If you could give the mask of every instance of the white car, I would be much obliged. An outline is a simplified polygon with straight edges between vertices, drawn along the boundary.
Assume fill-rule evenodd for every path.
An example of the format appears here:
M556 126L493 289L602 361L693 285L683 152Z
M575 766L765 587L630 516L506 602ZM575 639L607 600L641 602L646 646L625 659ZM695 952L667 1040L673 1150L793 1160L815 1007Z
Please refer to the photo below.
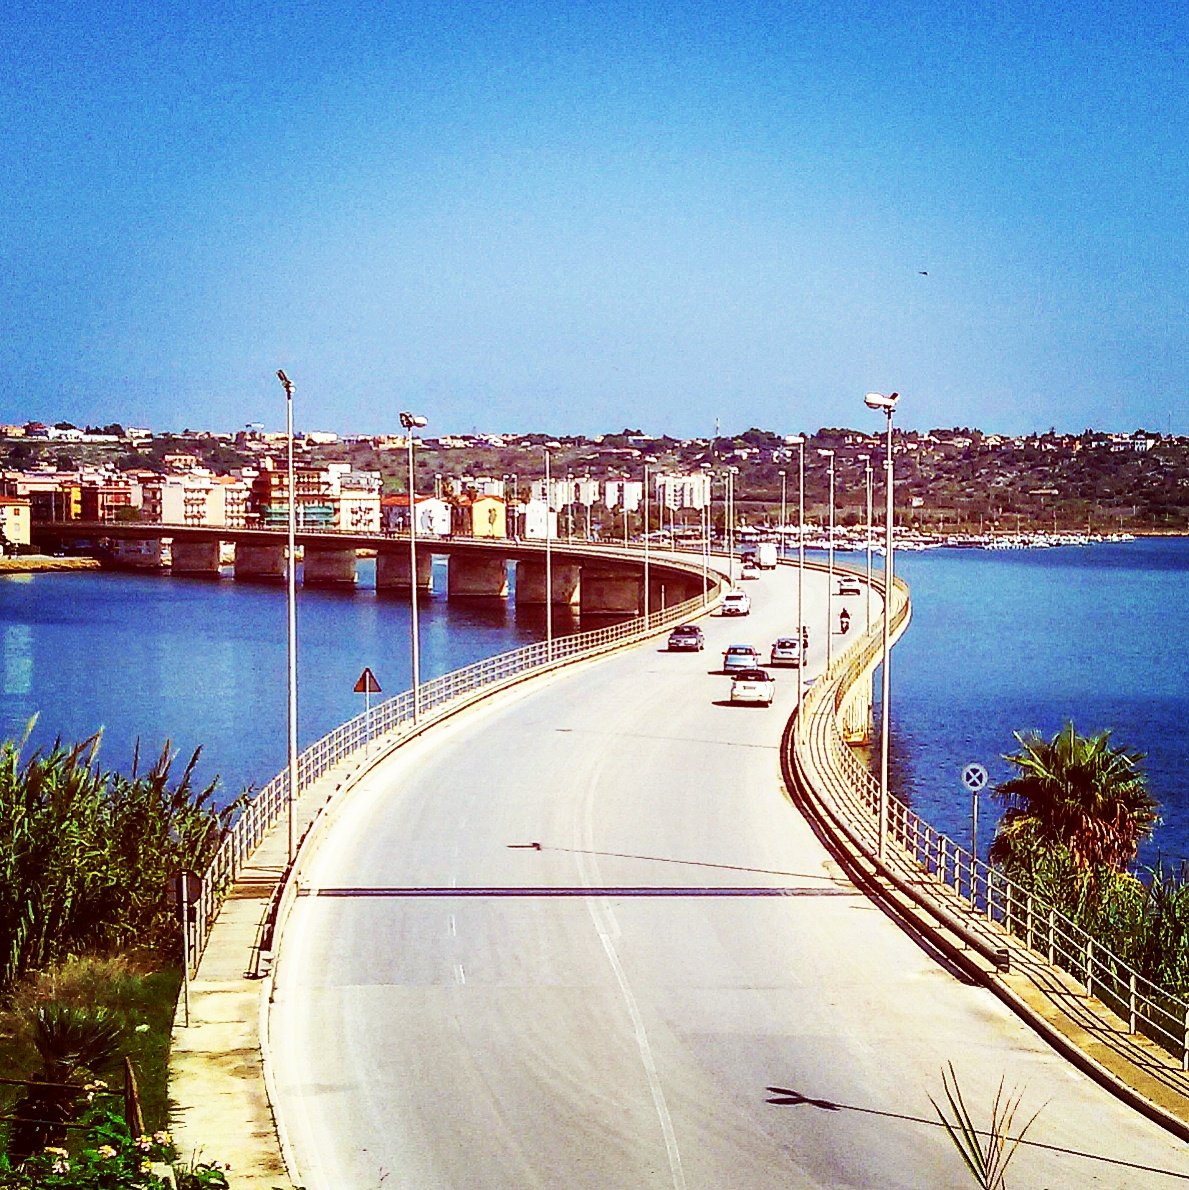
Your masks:
M730 591L724 596L721 610L724 616L744 616L749 614L751 609L750 598L744 591Z
M756 668L743 670L733 673L730 697L732 703L749 702L771 707L774 698L775 688L775 681L765 670Z
M758 568L750 563L746 563L741 570L741 580L757 580L760 576L760 572Z
M838 580L837 592L839 596L859 595L862 591L861 585L857 579L846 576Z

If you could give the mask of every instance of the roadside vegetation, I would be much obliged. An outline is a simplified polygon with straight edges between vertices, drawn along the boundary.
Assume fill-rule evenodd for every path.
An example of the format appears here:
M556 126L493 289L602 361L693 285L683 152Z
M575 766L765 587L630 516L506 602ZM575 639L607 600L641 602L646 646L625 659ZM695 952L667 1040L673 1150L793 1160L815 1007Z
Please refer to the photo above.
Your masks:
M21 741L0 741L0 1071L0 1186L155 1186L142 1165L178 1160L169 1143L151 1137L168 1126L167 1073L170 1032L181 979L178 922L166 894L169 877L180 870L204 870L224 835L239 803L220 809L213 806L214 783L198 790L191 784L197 752L176 776L169 746L143 771L137 756L128 775L101 767L98 734L81 743L28 751L29 731ZM178 1185L220 1186L216 1168L198 1170L204 1179ZM134 1098L141 1114L136 1130L126 1121Z
M1141 974L1174 995L1189 995L1189 884L1161 866L1136 873L1133 868L1141 843L1150 837L1159 820L1159 807L1149 790L1141 753L1112 744L1108 730L1082 737L1070 722L1050 740L1036 733L1015 735L1020 749L1005 757L1016 773L996 788L995 795L1006 806L990 851L990 860L1021 887L1048 902Z

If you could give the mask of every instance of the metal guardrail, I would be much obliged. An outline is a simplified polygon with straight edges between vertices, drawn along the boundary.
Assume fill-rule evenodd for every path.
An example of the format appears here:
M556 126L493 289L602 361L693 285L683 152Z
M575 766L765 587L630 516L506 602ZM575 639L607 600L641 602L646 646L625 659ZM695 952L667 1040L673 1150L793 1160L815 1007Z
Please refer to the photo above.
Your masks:
M418 704L423 717L464 697L499 686L528 672L596 655L616 646L645 639L668 624L681 621L705 611L720 593L726 577L710 571L708 591L682 603L650 612L649 617L622 621L589 631L538 642L481 660L421 684ZM193 969L197 968L218 910L242 867L289 807L288 768L272 778L242 810L205 872L192 926L191 951ZM325 773L385 735L413 723L413 690L405 690L347 721L303 750L297 758L297 797ZM669 559L666 564L694 572L694 566Z
M1189 1002L1154 984L1064 914L928 824L894 794L889 794L885 872L918 899L927 899L939 914L949 916L983 953L999 953L1009 939L1023 946L1036 958L1064 974L1115 1014L1127 1036L1144 1035L1180 1061L1182 1071L1189 1071ZM795 730L789 734L796 770L816 785L814 791L836 819L846 820L846 831L872 860L878 849L879 782L858 759L840 732L839 711L851 686L873 670L882 653L882 623L877 623L840 655L806 695ZM908 589L896 578L892 609L892 637L902 631L909 614Z

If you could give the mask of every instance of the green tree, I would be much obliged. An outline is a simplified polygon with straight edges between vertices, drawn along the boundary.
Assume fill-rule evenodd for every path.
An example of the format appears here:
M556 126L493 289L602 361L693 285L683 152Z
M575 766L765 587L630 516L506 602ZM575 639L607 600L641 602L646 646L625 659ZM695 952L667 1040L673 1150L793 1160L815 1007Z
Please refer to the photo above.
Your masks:
M1081 737L1070 722L1049 741L1036 732L1014 735L1021 749L1004 757L1017 773L994 789L995 796L1007 804L991 849L990 858L1010 871L1033 871L1039 856L1045 852L1064 851L1077 872L1087 874L1101 868L1120 871L1136 857L1140 843L1149 837L1159 821L1158 805L1150 793L1141 764L1144 755L1124 747L1111 746L1109 730Z

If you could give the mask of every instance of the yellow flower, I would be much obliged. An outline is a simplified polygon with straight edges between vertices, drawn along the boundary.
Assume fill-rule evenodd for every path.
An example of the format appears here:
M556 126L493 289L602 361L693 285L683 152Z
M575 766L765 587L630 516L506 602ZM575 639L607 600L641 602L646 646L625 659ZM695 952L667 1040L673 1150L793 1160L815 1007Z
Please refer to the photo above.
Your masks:
M52 1154L56 1156L64 1157L68 1156L68 1151L64 1148L53 1146L46 1146L44 1152L48 1154Z
M166 1145L170 1144L172 1140L170 1132L166 1130L159 1130L153 1134L153 1139L157 1144Z
M99 1147L97 1151L100 1156L106 1159L112 1158L116 1156L116 1150L111 1146L106 1144Z

